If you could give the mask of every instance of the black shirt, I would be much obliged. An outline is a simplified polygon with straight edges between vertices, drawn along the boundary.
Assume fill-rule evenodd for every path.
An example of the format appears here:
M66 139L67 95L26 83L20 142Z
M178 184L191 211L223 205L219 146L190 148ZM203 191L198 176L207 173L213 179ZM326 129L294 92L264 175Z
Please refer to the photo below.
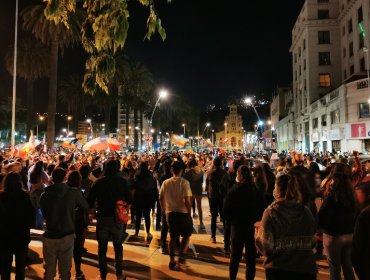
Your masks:
M122 200L129 204L133 203L132 202L132 196L127 183L125 179L117 175L107 176L100 178L94 182L91 189L88 197L88 201L91 208L97 208L97 217L115 217L115 205L117 200Z

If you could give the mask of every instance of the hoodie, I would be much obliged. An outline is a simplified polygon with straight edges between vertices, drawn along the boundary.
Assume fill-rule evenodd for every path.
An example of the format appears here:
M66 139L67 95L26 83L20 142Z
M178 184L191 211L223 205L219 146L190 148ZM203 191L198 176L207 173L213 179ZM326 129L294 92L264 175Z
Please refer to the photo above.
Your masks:
M299 202L293 201L280 200L276 201L267 208L263 215L261 225L256 240L256 244L258 249L265 257L264 265L266 269L273 269L315 274L316 272L316 265L313 253L315 229L315 221L310 210Z
M88 204L81 191L76 188L72 188L64 183L57 183L46 188L40 199L40 205L42 213L46 223L46 229L44 235L46 238L55 239L59 239L71 234L75 233L75 211L77 207L79 207L87 211L89 208Z

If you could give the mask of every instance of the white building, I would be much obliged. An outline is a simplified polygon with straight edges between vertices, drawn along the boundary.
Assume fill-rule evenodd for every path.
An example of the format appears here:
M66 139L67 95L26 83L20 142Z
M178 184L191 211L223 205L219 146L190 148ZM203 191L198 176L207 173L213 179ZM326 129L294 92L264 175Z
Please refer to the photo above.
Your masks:
M364 152L370 151L370 117L368 100L370 96L367 79L366 66L367 57L363 47L369 46L369 2L364 0L306 0L303 6L292 32L292 45L290 50L293 56L293 105L291 110L294 116L289 119L283 117L276 125L278 142L291 137L285 123L293 121L294 125L294 145L288 144L288 149L302 150L303 152L316 151L347 151L358 150ZM364 39L359 24L361 23L366 34Z

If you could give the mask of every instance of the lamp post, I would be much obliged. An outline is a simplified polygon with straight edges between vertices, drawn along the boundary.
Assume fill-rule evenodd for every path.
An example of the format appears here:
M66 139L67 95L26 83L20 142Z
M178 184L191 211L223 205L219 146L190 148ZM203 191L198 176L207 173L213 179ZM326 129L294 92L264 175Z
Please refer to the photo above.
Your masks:
M161 91L160 89L159 95L152 112L151 115L149 122L149 131L151 131L152 127L152 122L155 111L158 106L160 101L162 98L166 98L168 95L168 94L167 90L162 89Z
M228 142L227 135L227 122L224 123L225 129L225 142L224 140L225 144L225 148L227 148L227 140Z
M211 125L208 121L205 125L202 135L203 143L203 147L205 144L204 134L207 128L211 126L209 125Z
M67 116L67 129L68 135L70 130L69 123L71 119L72 121L72 116Z
M86 122L90 124L91 136L92 140L93 138L93 133L92 120L90 119L86 119Z
M184 122L182 125L183 129L183 133L185 139L186 137L186 125Z
M40 120L37 122L36 133L36 137L38 140L39 130L39 121L41 122L42 121L45 119L43 116L39 116L38 120Z

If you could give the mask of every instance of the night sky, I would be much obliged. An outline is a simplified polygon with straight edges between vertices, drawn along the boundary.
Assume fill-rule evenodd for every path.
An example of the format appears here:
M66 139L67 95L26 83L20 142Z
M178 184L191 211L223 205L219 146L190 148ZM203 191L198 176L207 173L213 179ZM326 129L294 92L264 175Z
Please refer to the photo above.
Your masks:
M147 11L132 0L130 4L131 12L130 28L126 49L129 56L146 64L152 72L159 86L167 87L171 92L186 97L193 105L224 104L231 95L238 97L248 94L269 99L277 85L283 86L291 84L291 56L289 52L291 41L291 30L304 1L300 0L276 1L174 0L170 5L159 4L157 8L167 33L167 40L163 43L157 34L149 41L144 41ZM5 1L0 12L0 97L11 95L11 76L6 72L3 59L8 46L13 43L15 1ZM82 49L75 48L68 51L60 61L59 79L79 69L83 70ZM36 85L36 99L47 97L47 80L41 80ZM24 82L19 82L18 95L22 97L25 89ZM44 105L41 101L35 108L42 111ZM20 0L21 6L34 1Z

